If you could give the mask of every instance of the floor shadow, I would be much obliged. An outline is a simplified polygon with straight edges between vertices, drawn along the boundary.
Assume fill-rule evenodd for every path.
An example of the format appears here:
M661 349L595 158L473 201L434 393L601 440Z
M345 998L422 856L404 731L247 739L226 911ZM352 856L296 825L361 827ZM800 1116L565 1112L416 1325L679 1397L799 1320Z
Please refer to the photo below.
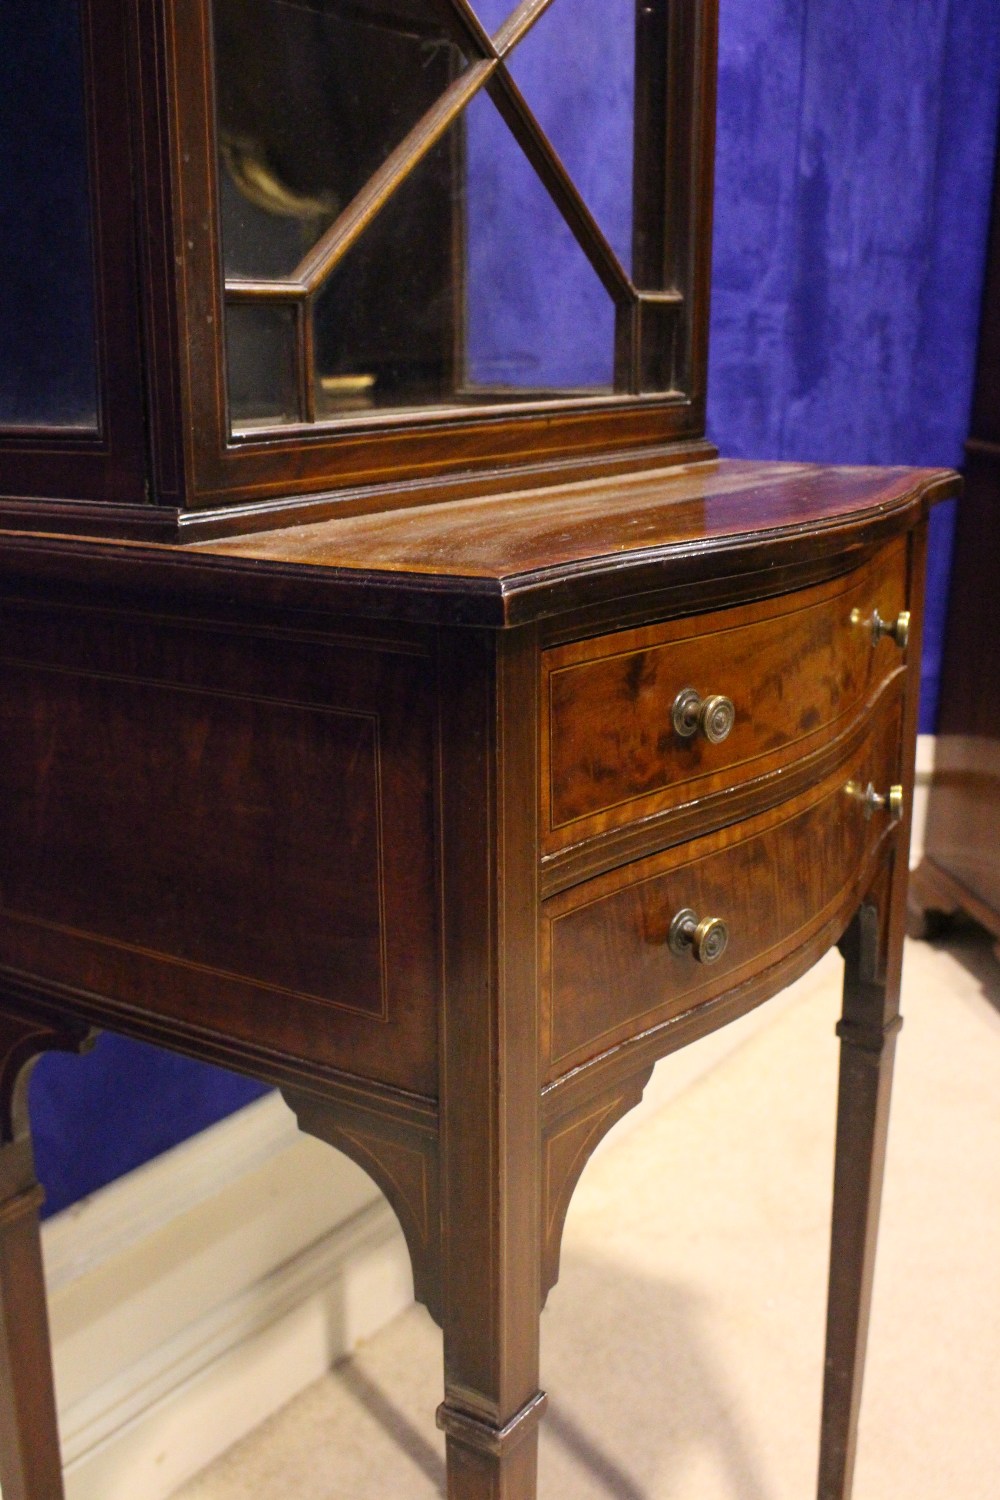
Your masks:
M544 1500L645 1500L681 1494L682 1470L693 1455L707 1458L719 1478L713 1491L735 1500L777 1500L763 1476L752 1436L740 1425L737 1394L711 1350L699 1297L680 1285L630 1274L613 1260L589 1259L570 1251L564 1258L562 1294L542 1316L543 1382L551 1400L542 1426L539 1495ZM446 1492L445 1468L440 1455L424 1435L416 1413L407 1409L406 1389L413 1389L412 1358L427 1363L425 1380L440 1388L439 1340L422 1336L397 1353L408 1361L408 1380L397 1388L384 1361L377 1377L364 1368L364 1354L339 1366L333 1377L442 1497Z
M575 1419L550 1398L545 1418L544 1434L562 1445L575 1461L601 1484L608 1494L619 1500L647 1500L646 1494L625 1471L614 1458L602 1450Z
M539 1494L542 1500L663 1500L666 1496L695 1500L688 1481L692 1470L711 1474L706 1488L715 1500L778 1500L775 1478L765 1452L780 1442L782 1426L795 1418L772 1401L749 1409L734 1374L718 1353L710 1311L695 1288L664 1277L636 1274L609 1255L600 1254L591 1248L564 1247L561 1278L542 1320L542 1382L551 1400L542 1428ZM337 1375L441 1496L445 1493L444 1466L411 1414L401 1408L384 1365L377 1381L348 1363ZM1000 1015L1000 967L990 935L961 921L929 946L948 953L972 976L991 1007ZM420 1379L440 1389L440 1340L422 1344ZM815 1430L818 1439L822 1352L817 1342L815 1368Z
M949 919L932 939L924 940L935 952L945 952L956 960L980 984L984 998L1000 1014L1000 946L991 934L963 914Z
M752 1437L738 1421L739 1397L711 1349L699 1296L677 1283L627 1274L618 1264L568 1250L564 1253L561 1283L565 1296L554 1295L549 1316L543 1319L543 1378L549 1389L551 1407L543 1428L542 1474L546 1477L545 1446L561 1448L588 1483L586 1493L631 1500L681 1494L679 1468L695 1449L708 1458L721 1479L721 1491L735 1500L777 1500L766 1483ZM572 1495L563 1487L540 1487L545 1500Z
M446 1496L446 1473L444 1463L439 1453L416 1426L382 1388L362 1370L354 1360L348 1360L337 1368L336 1377L339 1383L367 1412L379 1425L392 1442L435 1487L439 1495Z

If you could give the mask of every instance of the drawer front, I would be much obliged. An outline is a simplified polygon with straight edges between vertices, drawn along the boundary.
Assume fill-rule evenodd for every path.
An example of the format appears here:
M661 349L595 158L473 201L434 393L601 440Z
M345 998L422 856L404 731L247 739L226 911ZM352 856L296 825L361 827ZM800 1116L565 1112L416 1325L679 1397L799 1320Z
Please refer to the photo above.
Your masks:
M896 692L850 760L808 793L747 822L650 857L576 887L543 903L543 1034L550 1080L635 1034L715 997L785 956L823 926L854 893L856 881L892 825L889 811L867 807L861 794L870 782L882 794L897 780L901 706ZM728 945L714 962L697 961L689 945L676 953L670 946L671 923L685 909L700 919L721 918L728 930Z
M904 660L898 643L887 635L875 642L871 625L873 611L893 622L906 603L906 546L902 540L850 575L779 599L555 647L543 655L542 847L547 854L777 769L834 738L853 712ZM678 693L691 687L704 698L718 694L732 700L736 715L726 739L712 744L700 731L685 739L674 730L671 711Z

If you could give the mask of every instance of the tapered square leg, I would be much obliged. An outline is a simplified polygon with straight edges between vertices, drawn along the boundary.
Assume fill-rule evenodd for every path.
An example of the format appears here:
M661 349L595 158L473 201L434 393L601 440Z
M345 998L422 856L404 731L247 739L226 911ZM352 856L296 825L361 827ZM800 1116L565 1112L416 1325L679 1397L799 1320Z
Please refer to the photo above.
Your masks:
M63 1493L38 1216L43 1194L35 1182L29 1141L22 1140L0 1147L0 1486L4 1500L62 1500Z
M545 1396L540 1392L502 1429L464 1417L446 1403L439 1409L439 1423L447 1433L448 1500L534 1500L537 1490L538 1423L545 1406Z
M841 1048L828 1313L818 1494L820 1500L848 1500L852 1486L887 1137L895 1039L901 1023L894 1001L899 982L889 985L878 980L879 911L867 905L858 914L842 945L846 962L843 1018L838 1026Z
M538 1387L541 1292L541 1139L539 1059L536 823L538 802L535 745L536 688L530 637L513 632L502 640L470 632L448 639L441 663L447 706L441 729L445 912L441 1041L440 1150L445 1398L437 1419L447 1435L447 1500L535 1500L537 1431L545 1400Z

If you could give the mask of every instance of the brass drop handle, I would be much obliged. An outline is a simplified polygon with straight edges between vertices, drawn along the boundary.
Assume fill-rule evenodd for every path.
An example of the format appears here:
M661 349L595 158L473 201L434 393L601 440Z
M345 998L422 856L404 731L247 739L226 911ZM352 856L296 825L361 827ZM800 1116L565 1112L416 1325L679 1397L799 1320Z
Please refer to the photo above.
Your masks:
M707 964L717 961L725 951L729 940L729 932L726 923L719 917L707 917L700 920L692 909L686 908L679 911L672 920L668 936L669 947L674 954L681 955L690 952L697 962Z
M710 743L717 744L725 740L732 730L735 720L735 706L729 698L721 695L710 695L703 699L695 688L685 688L676 695L672 707L672 721L675 732L682 738L690 739L700 732Z
M876 608L867 624L871 632L873 646L877 645L880 639L888 637L894 640L901 650L905 650L908 644L911 615L909 611L900 611L894 622L884 620ZM854 625L865 623L860 610L855 608L851 615L851 620Z
M903 786L896 784L890 786L887 794L878 794L870 781L863 790L858 783L848 783L848 790L862 802L866 819L870 819L876 811L887 811L893 823L901 819L904 807L904 797Z

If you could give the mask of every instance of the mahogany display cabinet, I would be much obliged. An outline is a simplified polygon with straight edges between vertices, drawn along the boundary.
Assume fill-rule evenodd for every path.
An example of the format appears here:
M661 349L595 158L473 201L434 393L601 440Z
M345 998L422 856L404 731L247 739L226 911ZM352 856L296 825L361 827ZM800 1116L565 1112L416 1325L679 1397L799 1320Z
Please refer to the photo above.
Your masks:
M31 1061L48 1048L80 1049L102 1027L235 1068L280 1087L304 1128L361 1162L397 1210L412 1256L416 1292L444 1327L444 1427L450 1500L532 1500L536 1489L539 1319L575 1183L600 1136L638 1100L656 1059L763 1003L838 942L847 959L819 1495L845 1500L850 1488L898 1007L927 510L957 484L949 473L721 461L704 435L716 28L711 0L56 0L20 8L3 41L14 82L0 118L5 183L4 359L0 389L0 1473L5 1500L55 1500L62 1494L25 1096Z

